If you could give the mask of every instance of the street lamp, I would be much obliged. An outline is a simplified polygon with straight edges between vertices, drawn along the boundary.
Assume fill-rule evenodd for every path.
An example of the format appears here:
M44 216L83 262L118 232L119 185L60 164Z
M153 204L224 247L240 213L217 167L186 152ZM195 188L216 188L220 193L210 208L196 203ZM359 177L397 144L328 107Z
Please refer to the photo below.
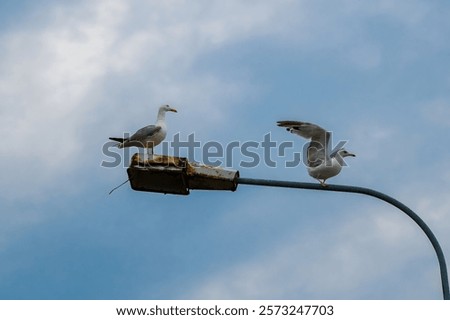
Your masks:
M407 215L419 226L429 239L436 253L439 265L443 295L443 300L450 300L449 284L445 257L437 239L429 227L418 215L405 205L397 200L383 193L367 188L342 185L328 185L324 187L319 184L298 182L258 179L240 178L238 171L204 165L190 162L185 158L155 155L149 159L144 159L142 155L135 154L127 171L132 189L142 191L155 192L184 195L188 195L190 190L223 190L236 191L238 184L275 187L305 189L334 192L356 193L371 196L389 203L402 211Z

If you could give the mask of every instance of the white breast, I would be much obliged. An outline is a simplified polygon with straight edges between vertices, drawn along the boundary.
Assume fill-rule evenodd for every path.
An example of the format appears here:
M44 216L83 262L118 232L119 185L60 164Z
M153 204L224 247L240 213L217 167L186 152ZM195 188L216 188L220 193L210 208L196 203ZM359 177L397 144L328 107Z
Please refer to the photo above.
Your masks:
M341 166L335 158L331 158L331 162L325 162L320 165L316 167L308 167L308 172L310 176L316 179L327 179L331 177L336 176L340 172L342 168Z

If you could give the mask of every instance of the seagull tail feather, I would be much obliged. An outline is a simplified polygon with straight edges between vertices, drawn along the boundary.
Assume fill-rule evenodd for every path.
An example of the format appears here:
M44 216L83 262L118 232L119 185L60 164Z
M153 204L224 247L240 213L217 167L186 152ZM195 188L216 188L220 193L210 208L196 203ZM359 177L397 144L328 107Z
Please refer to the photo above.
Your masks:
M119 138L109 137L109 139L117 142L123 143L125 139L123 138Z

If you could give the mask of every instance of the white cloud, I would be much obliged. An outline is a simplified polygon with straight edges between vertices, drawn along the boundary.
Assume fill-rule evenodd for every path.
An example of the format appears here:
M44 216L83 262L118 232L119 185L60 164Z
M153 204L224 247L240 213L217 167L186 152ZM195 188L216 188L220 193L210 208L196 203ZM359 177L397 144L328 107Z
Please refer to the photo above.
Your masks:
M85 159L79 157L86 148L86 133L99 134L96 130L105 128L104 122L95 128L88 127L97 121L90 117L108 116L108 112L121 114L124 110L124 105L112 104L113 110L100 110L98 101L109 101L103 83L111 77L117 81L123 76L140 74L147 79L148 96L154 95L150 102L156 106L171 99L194 114L208 109L212 124L227 117L221 109L229 96L239 97L246 84L227 84L214 75L197 77L188 70L198 55L235 37L236 32L244 38L261 22L252 15L242 20L234 20L233 15L223 15L222 9L215 6L210 7L213 16L201 13L203 19L195 20L201 7L195 5L193 13L189 3L182 1L167 3L154 2L151 6L144 6L147 11L152 12L151 19L144 25L136 27L126 1L116 1L83 2L77 9L60 6L48 13L48 24L36 28L32 25L2 36L2 53L0 87L2 102L1 135L11 137L4 141L1 153L3 167L9 169L10 173L2 179L2 189L11 191L2 193L3 197L11 199L43 194L49 190L61 187L55 178L77 170ZM136 106L132 114L136 112L141 123L142 107ZM160 20L153 10L169 18L169 22ZM110 130L124 123L109 124ZM231 13L232 8L223 8ZM28 183L31 176L33 184Z
M275 2L209 1L193 3L185 0L163 1L99 1L83 2L76 6L67 7L60 5L48 11L46 18L36 25L30 24L1 35L0 94L2 103L0 123L0 135L11 138L4 140L0 153L3 168L9 172L1 179L2 197L13 199L43 195L49 190L62 189L56 177L76 172L86 162L97 156L86 151L94 141L101 143L100 136L117 133L117 128L130 131L142 126L143 111L148 119L154 118L151 110L161 103L171 103L179 107L181 113L169 121L175 128L192 131L187 123L196 123L196 128L211 131L231 117L236 102L258 91L246 77L230 80L222 79L219 73L195 70L194 66L201 61L202 57L224 47L255 39L270 40L276 45L299 47L306 52L318 52L327 49L337 52L355 66L365 69L375 68L382 63L382 51L378 44L364 34L364 17L380 14L399 19L412 29L424 21L419 3L407 4L408 10L402 10L404 3L393 5L385 2L367 7L356 1L345 1L333 11L325 2L289 1ZM370 131L376 141L363 153L375 159L389 132L375 129ZM433 113L441 119L443 107L435 107ZM199 120L198 114L208 115L207 121Z
M356 65L363 68L374 68L382 62L379 45L368 42L352 30L362 30L346 22L349 17L356 18L361 11L367 16L377 11L398 16L399 7L389 5L368 9L359 6L358 2L344 1L344 6L337 10L325 10L329 6L322 3L284 1L276 4L272 2L210 1L192 3L187 1L142 2L115 1L82 2L79 6L67 8L61 5L48 12L47 24L38 26L31 25L2 35L2 55L0 85L2 104L1 134L6 136L14 132L14 138L5 142L2 154L9 167L16 165L33 168L36 184L47 184L52 171L76 167L76 156L84 149L83 133L93 130L85 125L93 123L86 118L122 113L125 106L111 103L110 110L99 110L98 101L112 102L119 97L103 85L106 80L120 82L122 78L133 80L143 78L148 83L142 90L147 90L148 104L157 105L169 99L188 110L209 111L210 120L211 127L221 119L227 120L229 96L238 99L251 87L246 79L230 84L215 74L195 74L191 67L201 56L219 48L257 37L270 37L295 46L298 39L301 47L314 49L335 48ZM24 177L16 177L5 183L13 186L15 181L23 184ZM132 111L126 106L132 114L142 114L142 108L137 106ZM26 159L31 154L34 160L31 166ZM63 149L57 144L65 140ZM132 123L116 123L117 126L127 125ZM354 23L363 24L360 17ZM348 53L342 51L342 47L349 48Z
M66 170L70 171L77 166L76 156L82 148L82 143L79 139L84 119L91 112L92 105L87 104L87 98L96 82L106 71L107 66L103 59L114 37L113 29L117 26L116 18L121 16L121 9L109 1L107 5L94 7L95 17L74 21L68 18L68 12L55 11L49 14L50 24L41 28L15 31L2 37L4 53L0 67L2 74L0 81L0 92L3 102L3 112L5 116L1 121L1 135L10 137L4 144L1 150L2 160L8 168L21 168L2 181L12 193L2 195L11 198L21 197L19 190L28 196L30 192L52 182L55 177L55 173L60 174ZM28 179L34 182L24 184Z
M142 78L140 90L146 90L145 94L138 95L154 108L161 103L173 102L183 110L189 110L184 119L213 128L215 124L226 121L229 110L225 106L251 87L244 82L226 83L216 74L197 74L190 68L198 57L220 46L247 38L262 33L273 18L272 4L243 4L239 2L207 2L194 5L185 1L155 2L134 2L134 7L128 2L120 0L110 1L83 2L79 6L67 8L61 5L48 12L46 24L36 26L32 24L2 35L2 59L0 63L0 94L2 102L1 135L13 137L5 141L1 153L3 166L10 172L2 180L3 197L11 199L43 195L50 190L62 188L56 177L72 173L86 161L87 133L91 139L102 131L113 132L117 127L130 128L141 126L142 107L119 104L120 96L111 91L105 83L113 81L125 85L122 78L132 81ZM199 121L190 114L208 114L208 121ZM100 104L106 101L110 106L106 111ZM118 116L126 118L125 123L116 121ZM130 125L134 118L141 123ZM28 183L31 176L34 183ZM123 116L126 107L127 117ZM22 168L19 172L14 167Z

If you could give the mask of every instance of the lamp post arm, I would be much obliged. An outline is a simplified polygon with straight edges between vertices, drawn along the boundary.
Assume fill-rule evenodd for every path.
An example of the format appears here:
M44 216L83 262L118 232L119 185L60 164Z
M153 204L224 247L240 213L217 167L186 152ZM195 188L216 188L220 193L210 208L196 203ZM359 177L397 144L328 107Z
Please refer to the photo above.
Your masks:
M237 184L277 187L304 189L352 193L362 194L374 197L384 201L394 206L402 211L412 219L419 226L429 239L436 253L439 264L443 295L444 300L450 300L449 284L445 257L441 247L436 237L428 226L418 215L405 205L397 200L383 193L367 188L353 186L339 185L327 185L327 187L322 187L321 185L312 183L296 182L273 180L242 178L237 178Z

